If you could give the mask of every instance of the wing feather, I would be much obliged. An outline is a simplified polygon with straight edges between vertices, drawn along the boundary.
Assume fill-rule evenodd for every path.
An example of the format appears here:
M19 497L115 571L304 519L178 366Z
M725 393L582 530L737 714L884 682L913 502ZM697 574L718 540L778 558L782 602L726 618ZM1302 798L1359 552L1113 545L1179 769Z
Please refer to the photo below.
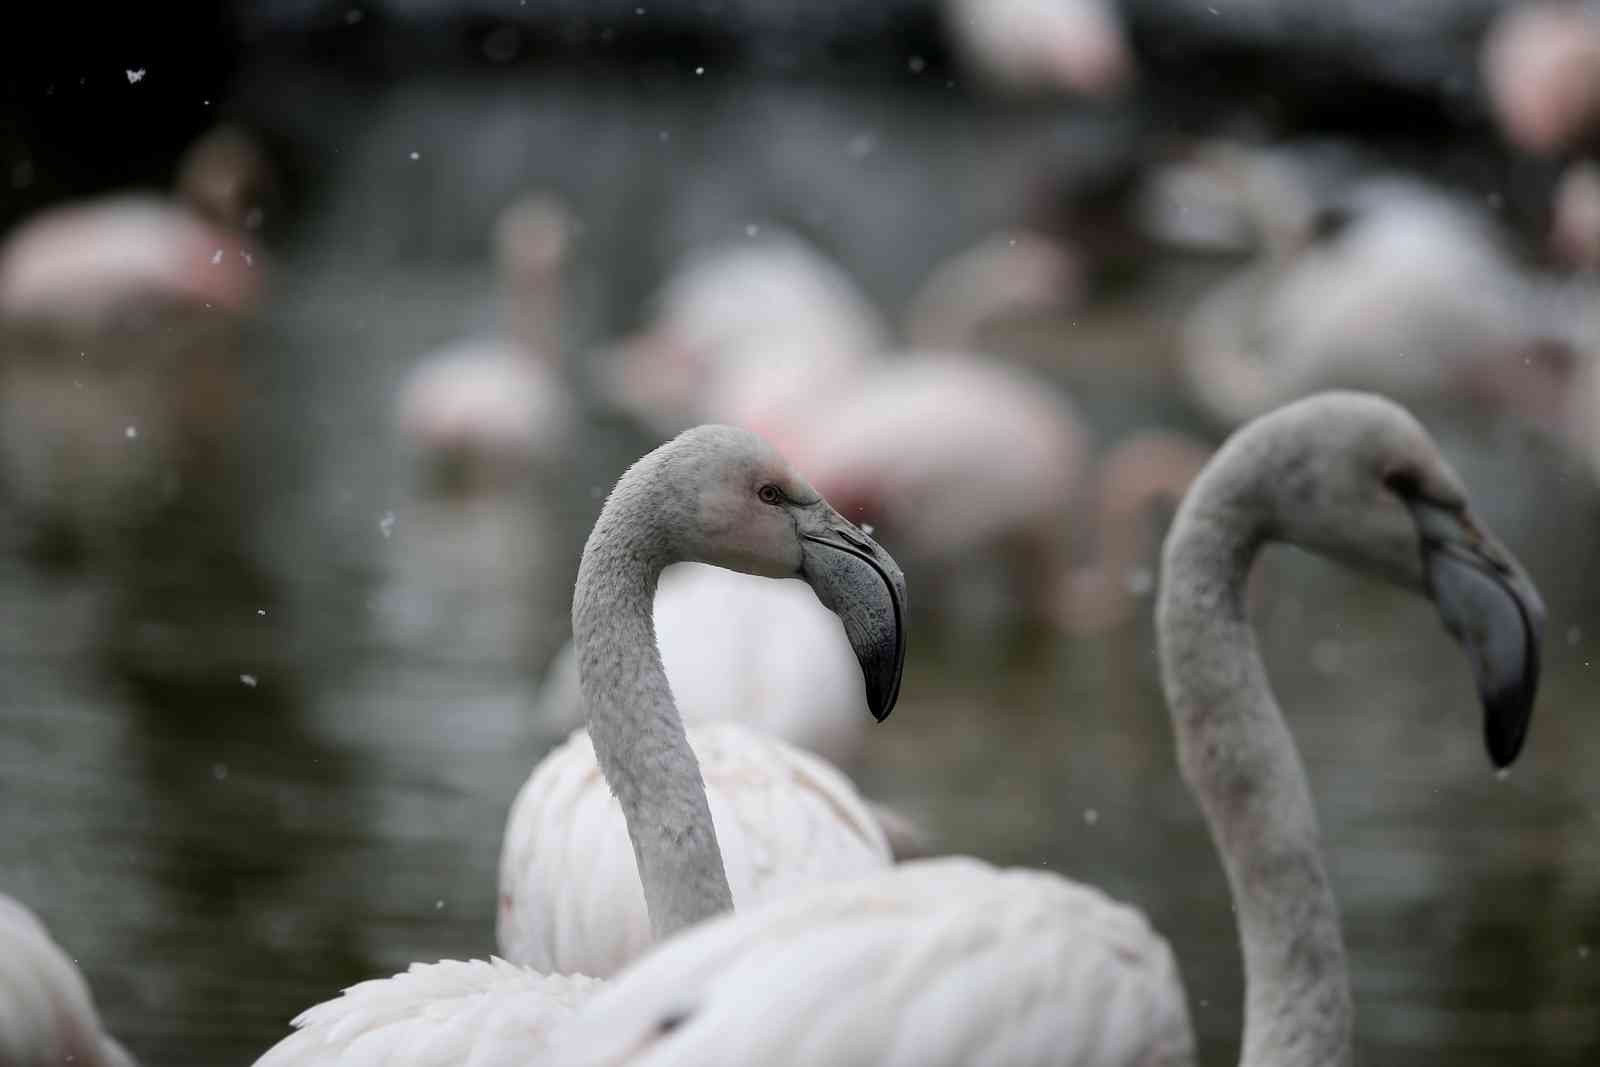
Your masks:
M292 1022L296 1031L259 1058L255 1067L451 1067L528 1067L544 1054L554 1031L571 1020L602 983L580 975L542 975L497 958L412 965L405 973L348 987L343 994L305 1011Z
M1190 1065L1195 1057L1186 1004L1171 950L1138 913L1088 888L1042 872L995 869L967 859L912 863L875 876L810 892L705 925L663 946L617 978L558 1042L556 1057L575 1067L653 1067L825 1063L842 1067L930 1067L991 1064L1021 1067Z
M635 859L622 814L599 771L588 735L580 730L538 766L513 805L502 853L499 944L506 957L541 971L609 976L644 951L652 940ZM703 723L688 728L699 761L736 906L754 906L792 892L873 872L893 862L887 840L870 810L846 777L822 760L775 739L731 723Z

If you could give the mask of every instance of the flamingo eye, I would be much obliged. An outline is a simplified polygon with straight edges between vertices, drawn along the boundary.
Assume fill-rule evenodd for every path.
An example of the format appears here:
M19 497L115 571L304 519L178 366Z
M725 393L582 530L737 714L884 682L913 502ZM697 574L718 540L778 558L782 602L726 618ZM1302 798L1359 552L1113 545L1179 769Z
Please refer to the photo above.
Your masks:
M1385 486L1403 499L1411 499L1420 495L1421 486L1419 475L1413 470L1402 468L1390 472L1383 479Z
M782 492L774 484L765 484L758 491L758 497L765 503L772 505L778 505L782 503L784 498Z

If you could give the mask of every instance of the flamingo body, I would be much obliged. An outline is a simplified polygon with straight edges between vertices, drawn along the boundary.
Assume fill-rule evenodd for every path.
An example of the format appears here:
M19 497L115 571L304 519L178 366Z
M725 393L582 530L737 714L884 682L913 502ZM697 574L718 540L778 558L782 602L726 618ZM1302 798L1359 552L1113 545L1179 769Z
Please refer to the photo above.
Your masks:
M1349 220L1336 232L1303 245L1285 262L1273 256L1243 273L1201 302L1186 324L1183 338L1186 379L1198 399L1224 423L1234 424L1318 389L1334 386L1372 389L1392 396L1419 399L1444 395L1482 400L1503 408L1540 412L1552 406L1548 380L1525 370L1524 358L1543 344L1563 341L1571 331L1530 281L1514 268L1484 223L1462 205L1408 181L1372 181L1351 196Z
M397 405L398 428L423 465L427 488L451 494L502 493L522 485L531 474L552 474L568 456L579 427L578 403L563 375L559 356L565 273L579 224L559 201L541 194L529 194L512 202L498 215L493 236L500 302L498 336L461 340L423 357L403 381Z
M1004 365L955 354L928 353L889 363L836 404L827 422L773 433L820 491L839 502L849 515L891 528L913 557L949 560L978 547L1055 524L1083 476L1087 454L1087 439L1068 403Z
M503 485L562 454L576 430L572 399L556 368L527 354L509 340L483 339L462 341L430 356L410 373L402 387L398 410L401 431L424 457L440 467L459 467L459 476Z
M620 809L603 780L588 733L580 731L539 764L513 805L502 854L499 943L505 957L539 969L609 977L651 945L651 930L634 855ZM824 761L736 723L691 724L688 737L698 759L736 907L750 906L803 889L870 873L891 863L890 848L875 818L847 779Z
M655 605L657 643L679 710L687 722L736 721L840 764L858 759L868 725L861 676L839 621L801 583L771 580L688 562L666 569L658 584ZM541 721L555 728L571 731L584 720L575 656L569 643L551 665L539 699Z
M337 997L305 1011L293 1021L297 1031L256 1061L256 1067L421 1067L452 1063L464 1067L522 1067L543 1063L550 1039L599 989L602 983L582 976L540 975L497 958L418 964L391 978L361 982Z
M240 236L207 223L185 208L151 197L123 196L46 212L21 226L0 252L0 315L9 320L40 322L84 336L116 325L118 315L137 310L143 300L239 313L252 307L260 294L253 249Z
M102 1029L90 992L80 972L30 911L9 896L0 895L0 1062L9 1067L46 1067L72 1062L85 1067L135 1067L132 1057Z
M578 1067L829 1063L843 1067L979 1064L1050 1067L1191 1064L1194 1052L1185 1000L1172 952L1139 913L1090 888L1037 871L996 869L973 859L928 860L794 897L698 928L636 965L608 986L557 1045L562 1062Z
M847 378L872 361L888 341L888 329L873 305L846 272L809 244L785 233L773 232L746 241L704 249L678 269L658 297L658 310L646 328L621 346L607 386L612 400L621 408L655 426L672 429L703 419L749 424L722 395L734 383L762 382L764 394L784 401L799 398L829 382Z
M957 47L975 73L991 87L1016 95L1069 92L1087 95L1107 95L1124 87L1134 77L1134 62L1116 14L1104 0L946 0L946 17Z

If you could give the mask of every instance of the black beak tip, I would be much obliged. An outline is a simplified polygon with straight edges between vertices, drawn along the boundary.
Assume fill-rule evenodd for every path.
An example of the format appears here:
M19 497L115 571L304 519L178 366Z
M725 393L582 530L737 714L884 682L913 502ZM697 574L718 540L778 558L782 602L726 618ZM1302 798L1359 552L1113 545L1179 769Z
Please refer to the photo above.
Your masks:
M869 686L868 701L868 709L876 722L881 723L887 720L897 703L900 691L903 672L904 654L902 640L897 651L897 659L885 673L884 677L887 684L876 686Z
M1524 745L1531 719L1536 688L1536 672L1513 689L1484 695L1484 737L1490 759L1497 770L1508 768L1516 761Z
M1485 689L1482 695L1485 714L1485 740L1490 759L1497 770L1507 769L1517 759L1524 746L1531 721L1541 674L1541 642L1545 619L1544 607L1536 589L1529 582L1524 596L1514 598L1522 615L1524 647L1523 669L1511 684Z
M1485 733L1486 743L1490 759L1496 770L1506 769L1514 763L1520 753L1524 738L1515 732L1498 729L1491 723L1487 723Z

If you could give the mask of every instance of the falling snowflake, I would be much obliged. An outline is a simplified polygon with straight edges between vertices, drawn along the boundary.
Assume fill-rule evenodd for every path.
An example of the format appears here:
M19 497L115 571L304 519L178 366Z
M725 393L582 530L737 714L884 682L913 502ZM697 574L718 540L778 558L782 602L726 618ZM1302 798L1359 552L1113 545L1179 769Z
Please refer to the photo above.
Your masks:
M223 259L223 252L221 249L217 249L211 257L210 261L212 265L220 265Z
M258 680L256 676L251 674L241 674L239 677L242 684L249 688L255 688L258 684Z
M392 511L386 511L380 519L378 525L382 536L386 539L390 538L396 521L396 517Z
M146 71L145 67L136 69L127 69L125 72L129 84L135 84L141 81L145 77Z
M132 440L138 438L138 431L136 426L130 425L125 428L124 434L127 439Z
M412 161L416 161L420 159L420 151L414 150L409 153L409 157Z
M1135 566L1128 569L1123 578L1124 589L1130 595L1136 597L1145 597L1153 591L1155 583L1155 575L1146 567Z

